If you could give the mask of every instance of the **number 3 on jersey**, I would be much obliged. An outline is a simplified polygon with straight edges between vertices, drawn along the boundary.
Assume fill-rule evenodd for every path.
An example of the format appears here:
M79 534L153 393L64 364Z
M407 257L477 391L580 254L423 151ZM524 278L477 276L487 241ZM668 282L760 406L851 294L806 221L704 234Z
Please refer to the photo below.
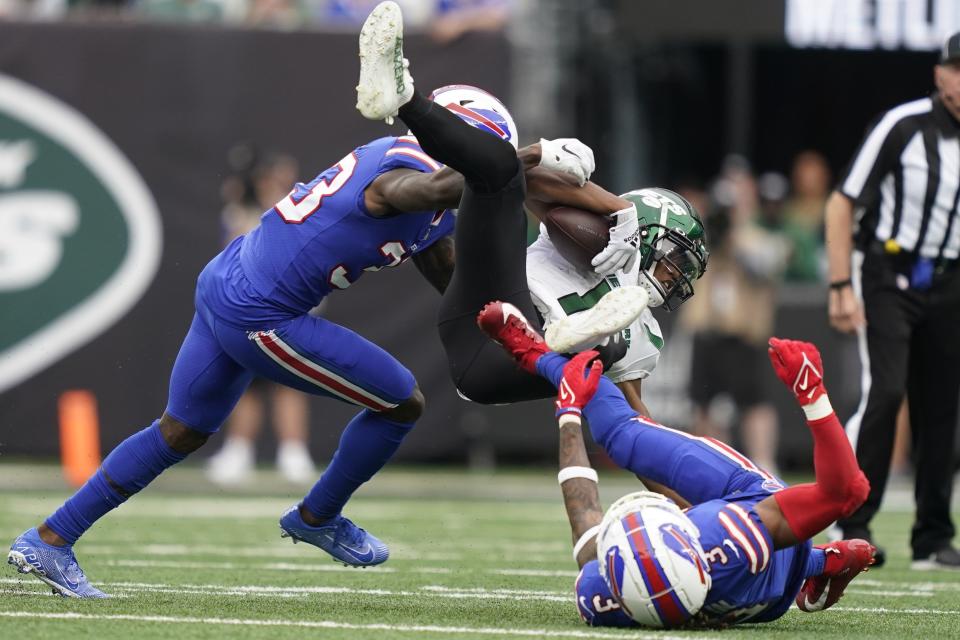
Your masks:
M332 195L341 189L354 172L358 162L356 156L352 153L325 172L309 191L297 198L301 185L297 185L286 197L276 204L274 208L285 222L291 224L300 224L320 208L324 197Z

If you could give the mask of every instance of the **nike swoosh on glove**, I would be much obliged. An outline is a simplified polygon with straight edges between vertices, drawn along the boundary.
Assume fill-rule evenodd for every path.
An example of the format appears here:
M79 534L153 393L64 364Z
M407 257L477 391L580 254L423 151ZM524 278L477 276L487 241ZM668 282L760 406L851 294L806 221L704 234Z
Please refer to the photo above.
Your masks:
M590 177L595 169L594 155L591 148L577 139L573 138L560 138L553 140L540 139L541 157L540 166L568 174L576 178L581 187Z
M791 390L801 406L814 404L821 396L827 395L823 382L823 366L818 349L812 343L775 338L771 338L768 343L768 355L778 378Z
M557 417L566 414L580 415L595 393L598 387L603 368L602 362L598 358L599 354L592 350L579 353L565 365L556 400ZM586 370L589 362L589 371Z
M639 235L639 223L635 204L631 204L628 208L613 213L614 225L610 228L608 245L590 261L596 273L603 276L610 275L622 270L629 271L638 257Z

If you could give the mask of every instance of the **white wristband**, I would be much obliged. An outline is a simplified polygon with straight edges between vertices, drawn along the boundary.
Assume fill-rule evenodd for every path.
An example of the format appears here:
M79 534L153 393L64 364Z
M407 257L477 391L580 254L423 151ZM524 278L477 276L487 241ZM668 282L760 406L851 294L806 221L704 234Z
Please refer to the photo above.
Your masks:
M827 395L823 394L813 403L801 407L806 415L807 421L812 421L819 420L828 416L833 413L833 409Z
M579 413L564 413L559 417L558 422L558 427L561 428L568 425L573 425L580 426L582 422Z
M580 466L569 466L560 470L558 474L558 483L562 485L567 480L575 478L581 478L590 480L598 484L598 474L593 468Z
M597 535L601 526L599 524L592 527L582 534L582 535L574 545L573 556L574 561L577 562L578 555L585 545L589 543L591 539L594 539Z

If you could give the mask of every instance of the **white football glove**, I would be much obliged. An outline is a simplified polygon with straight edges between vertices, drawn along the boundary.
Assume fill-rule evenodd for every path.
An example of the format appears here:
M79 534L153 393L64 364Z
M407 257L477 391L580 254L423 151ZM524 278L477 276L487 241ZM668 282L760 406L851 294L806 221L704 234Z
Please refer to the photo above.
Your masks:
M580 186L584 185L595 169L595 161L592 149L580 141L574 138L559 138L554 140L540 139L541 157L540 166L572 175L577 179Z
M611 275L621 270L627 271L631 269L638 256L639 236L639 225L636 207L633 203L628 208L612 213L615 223L610 229L608 245L594 257L591 263L594 267L595 272L603 276Z

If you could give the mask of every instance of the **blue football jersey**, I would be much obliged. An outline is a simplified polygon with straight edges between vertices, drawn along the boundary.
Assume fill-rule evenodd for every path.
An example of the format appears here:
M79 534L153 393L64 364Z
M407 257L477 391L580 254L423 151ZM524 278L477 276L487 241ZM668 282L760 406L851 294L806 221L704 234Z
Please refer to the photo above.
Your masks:
M803 583L811 546L809 541L789 548L774 551L770 535L753 509L754 504L771 494L763 492L752 496L737 495L736 500L716 499L692 507L685 513L700 529L700 540L709 564L712 583L702 610L709 616L730 623L770 621L782 616L790 606ZM601 575L597 561L591 561L582 568L575 587L578 610L582 619L592 626L633 626L637 625L621 609Z
M788 609L802 586L809 553L812 546L810 540L792 547L775 551L770 534L752 507L770 494L764 492L754 497L738 496L736 501L717 499L696 506L685 512L700 530L700 541L710 566L712 585L702 610L711 617L724 619L730 622L762 622L778 618Z
M379 218L370 215L365 206L364 191L379 175L401 167L429 173L442 166L425 154L412 136L380 138L356 149L308 183L298 183L287 196L263 214L259 226L232 243L208 265L201 276L198 293L215 306L227 320L243 325L276 320L305 313L332 291L347 288L366 272L397 266L454 230L454 214L447 210L405 213Z

